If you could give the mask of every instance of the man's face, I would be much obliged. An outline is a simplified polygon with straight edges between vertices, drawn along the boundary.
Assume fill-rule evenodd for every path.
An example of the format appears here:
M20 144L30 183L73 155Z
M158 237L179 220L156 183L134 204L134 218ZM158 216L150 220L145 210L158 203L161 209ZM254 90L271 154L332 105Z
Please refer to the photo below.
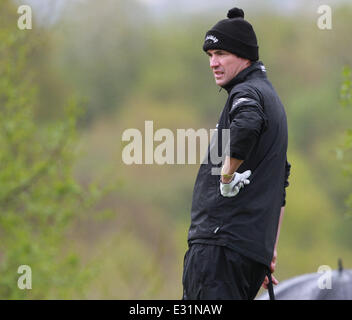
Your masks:
M218 86L223 86L227 84L231 80L241 71L250 65L250 60L239 57L234 54L227 51L218 49L208 50L207 54L209 57L210 67L212 70L214 75L215 81Z

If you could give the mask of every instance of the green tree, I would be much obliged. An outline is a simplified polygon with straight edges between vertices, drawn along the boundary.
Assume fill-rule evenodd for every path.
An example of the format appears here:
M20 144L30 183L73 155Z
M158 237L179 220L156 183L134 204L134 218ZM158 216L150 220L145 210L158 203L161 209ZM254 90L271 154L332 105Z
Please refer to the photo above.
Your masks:
M37 86L33 82L35 70L31 66L31 57L37 54L40 37L36 32L30 33L17 29L17 20L16 9L8 0L0 2L0 11L2 16L0 23L0 203L0 299L16 299L29 298L36 299L59 298L70 298L80 295L90 275L90 269L82 267L76 254L71 248L65 237L75 217L89 209L99 198L102 193L93 183L88 190L75 181L72 170L73 164L77 156L75 145L77 137L76 123L81 111L74 99L67 103L64 119L40 126L35 120L34 113L37 100ZM20 276L17 269L22 265L29 265L32 270L32 290L22 290L18 288L17 281Z
M345 66L342 73L343 75L343 81L340 92L340 97L341 105L345 108L352 108L352 74L351 67ZM338 149L338 156L340 159L347 158L344 162L343 170L346 176L352 176L352 162L351 158L352 142L352 128L350 128L346 131L344 143L341 149ZM349 209L352 210L352 193L350 193L346 200L346 204Z

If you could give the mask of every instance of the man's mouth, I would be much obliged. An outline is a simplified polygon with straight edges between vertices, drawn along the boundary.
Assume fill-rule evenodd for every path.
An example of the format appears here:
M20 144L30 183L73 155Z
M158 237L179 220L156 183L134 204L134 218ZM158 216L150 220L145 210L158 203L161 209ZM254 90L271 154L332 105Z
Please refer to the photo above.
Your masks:
M215 71L217 72L212 72L214 73L214 77L217 78L221 78L222 77L224 73L219 71Z

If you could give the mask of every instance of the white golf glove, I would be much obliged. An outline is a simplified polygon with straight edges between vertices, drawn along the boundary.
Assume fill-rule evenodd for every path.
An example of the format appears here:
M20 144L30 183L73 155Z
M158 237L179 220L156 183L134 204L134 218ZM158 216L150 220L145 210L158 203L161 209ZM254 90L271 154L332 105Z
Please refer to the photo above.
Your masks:
M251 180L248 180L248 178L251 174L251 170L248 170L242 173L235 173L233 178L232 179L229 183L222 183L220 180L220 191L222 196L227 197L232 197L236 196L239 192L241 188L244 188L244 186L249 184Z

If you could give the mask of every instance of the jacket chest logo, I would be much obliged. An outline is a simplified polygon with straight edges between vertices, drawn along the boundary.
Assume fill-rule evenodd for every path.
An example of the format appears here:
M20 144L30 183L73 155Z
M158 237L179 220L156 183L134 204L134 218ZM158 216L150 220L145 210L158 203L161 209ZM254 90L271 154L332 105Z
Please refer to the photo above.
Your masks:
M235 99L232 106L231 110L232 110L241 103L244 102L250 101L250 99L246 98L237 98L239 99Z

